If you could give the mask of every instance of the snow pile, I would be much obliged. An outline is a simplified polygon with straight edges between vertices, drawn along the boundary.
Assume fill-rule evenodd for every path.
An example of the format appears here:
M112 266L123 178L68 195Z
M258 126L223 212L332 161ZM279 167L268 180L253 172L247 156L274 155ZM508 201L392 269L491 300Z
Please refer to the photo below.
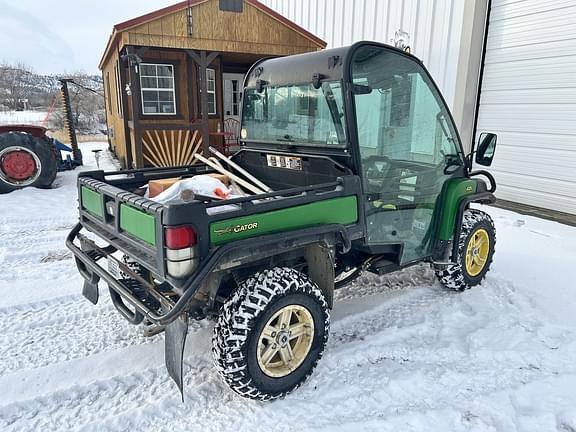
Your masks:
M98 306L93 306L80 295L82 282L65 247L64 238L76 220L75 172L59 173L55 190L24 189L0 198L0 431L138 430L143 431L301 430L350 431L576 431L576 294L570 271L576 260L576 229L498 209L487 209L496 222L498 240L494 266L482 286L462 294L443 290L425 265L387 276L362 276L357 283L338 291L328 348L313 377L297 391L282 400L265 404L240 399L223 385L212 364L210 342L212 323L192 323L186 349L185 404L163 367L163 335L144 339L140 329L123 321L104 294ZM82 145L88 170L96 168L91 150L103 144ZM111 169L111 160L104 155L100 163Z

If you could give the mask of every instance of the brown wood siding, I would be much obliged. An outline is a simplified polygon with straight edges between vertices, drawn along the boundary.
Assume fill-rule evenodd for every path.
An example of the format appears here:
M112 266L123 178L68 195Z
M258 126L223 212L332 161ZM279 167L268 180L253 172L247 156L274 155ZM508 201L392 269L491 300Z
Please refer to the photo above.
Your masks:
M312 41L270 15L265 13L249 3L245 3L243 13L223 12L218 9L218 0L211 0L192 7L192 36L188 37L186 10L181 10L149 22L130 28L122 33L122 44L146 46L167 47L194 49L204 49L210 51L250 53L266 55L287 55L318 50L319 46Z

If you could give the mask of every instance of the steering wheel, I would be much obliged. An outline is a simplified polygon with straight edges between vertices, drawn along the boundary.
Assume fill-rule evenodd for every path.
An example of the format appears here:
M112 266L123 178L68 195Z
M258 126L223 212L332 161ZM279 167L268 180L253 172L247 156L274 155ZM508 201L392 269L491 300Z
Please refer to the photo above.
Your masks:
M379 190L376 192L380 192L390 170L392 163L388 157L381 155L372 155L367 158L362 160L364 174L368 184L372 185Z
M387 156L374 155L362 160L362 164L364 167L364 172L368 180L381 180L385 178L389 171L392 164Z

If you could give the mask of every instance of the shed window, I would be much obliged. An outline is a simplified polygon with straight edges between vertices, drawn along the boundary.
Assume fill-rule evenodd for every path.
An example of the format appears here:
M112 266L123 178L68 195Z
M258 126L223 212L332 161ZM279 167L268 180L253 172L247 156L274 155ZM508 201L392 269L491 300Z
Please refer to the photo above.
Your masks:
M215 70L207 68L206 70L207 82L207 88L208 110L208 115L216 115L217 111L216 110L216 89Z
M147 115L175 115L176 111L174 82L174 69L173 65L167 64L158 64L142 63L140 76L141 84L142 103L143 113Z

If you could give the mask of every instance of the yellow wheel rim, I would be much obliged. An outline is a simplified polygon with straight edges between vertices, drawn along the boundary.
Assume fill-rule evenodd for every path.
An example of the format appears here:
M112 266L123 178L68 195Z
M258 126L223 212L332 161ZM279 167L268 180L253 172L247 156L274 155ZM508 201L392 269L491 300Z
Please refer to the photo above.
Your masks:
M312 345L314 330L314 321L312 315L305 307L298 305L288 305L278 311L268 320L261 333L258 340L257 357L259 366L263 373L271 377L279 378L287 375L294 371L306 358Z
M466 250L465 263L467 273L471 276L474 277L481 273L485 266L488 258L490 247L490 239L488 233L485 229L481 228L472 233Z

